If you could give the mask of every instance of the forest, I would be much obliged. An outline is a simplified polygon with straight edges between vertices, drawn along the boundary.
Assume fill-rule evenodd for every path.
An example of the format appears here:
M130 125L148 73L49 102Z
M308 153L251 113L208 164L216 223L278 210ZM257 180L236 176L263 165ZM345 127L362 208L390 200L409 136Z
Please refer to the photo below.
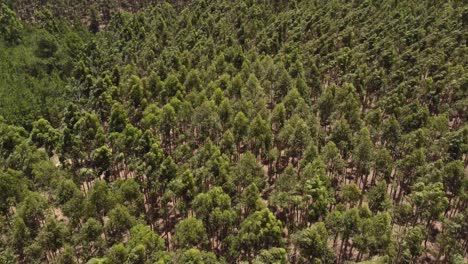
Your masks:
M465 1L337 0L202 0L182 1L120 0L3 0L0 4L0 264L179 264L250 263L254 264L401 263L468 263L468 6Z

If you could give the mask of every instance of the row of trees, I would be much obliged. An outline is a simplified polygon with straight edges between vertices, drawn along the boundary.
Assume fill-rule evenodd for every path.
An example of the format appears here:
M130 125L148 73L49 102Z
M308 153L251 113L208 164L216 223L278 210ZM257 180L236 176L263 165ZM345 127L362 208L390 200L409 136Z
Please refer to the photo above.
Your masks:
M54 89L56 83L61 83L56 95L65 101L52 105L44 101L44 112L31 111L35 117L17 118L13 106L1 110L5 117L0 119L0 259L2 263L335 263L368 261L400 263L429 262L463 263L467 250L466 204L468 127L466 123L466 49L463 36L466 11L461 3L346 1L234 1L200 1L177 8L165 2L133 13L117 12L100 32L56 18L45 10L40 24L23 25L5 4L0 15L3 45L5 51L35 50L35 60L49 62L32 81L45 80L43 87ZM45 33L50 41L31 41L29 35ZM20 89L13 85L12 94L22 104ZM55 74L61 75L57 82L46 83ZM5 83L16 83L9 77L0 86L6 92Z

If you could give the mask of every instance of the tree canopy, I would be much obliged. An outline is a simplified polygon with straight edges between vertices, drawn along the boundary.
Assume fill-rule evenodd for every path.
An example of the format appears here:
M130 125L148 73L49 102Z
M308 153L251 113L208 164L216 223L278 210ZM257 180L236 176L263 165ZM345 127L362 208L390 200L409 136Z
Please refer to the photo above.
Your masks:
M467 261L468 113L467 35L468 10L463 1L334 1L208 0L176 1L108 0L104 1L4 0L0 7L0 263L342 263L463 263Z

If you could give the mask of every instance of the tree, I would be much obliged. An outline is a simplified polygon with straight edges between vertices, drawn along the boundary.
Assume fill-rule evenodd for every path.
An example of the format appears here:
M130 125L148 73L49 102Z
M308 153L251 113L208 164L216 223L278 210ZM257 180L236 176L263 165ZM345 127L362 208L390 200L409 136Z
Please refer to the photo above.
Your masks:
M132 99L134 108L135 107L139 107L143 102L143 100L145 96L144 91L143 84L139 77L132 74L131 78L129 86L130 86L130 98Z
M83 225L80 230L80 231L77 235L77 239L83 247L83 253L86 258L93 257L101 253L102 255L105 243L101 236L103 232L103 227L100 222L93 218L89 218Z
M391 205L390 197L388 196L387 191L387 184L383 181L379 181L374 187L370 188L366 195L368 199L369 208L374 212L387 210Z
M164 241L162 238L152 231L150 227L142 224L138 224L133 226L130 230L130 238L127 245L130 248L134 248L139 245L143 245L146 251L146 255L149 256L156 253L164 250Z
M447 137L449 142L448 152L450 157L452 160L461 159L463 155L462 153L465 153L468 148L468 126L464 126L457 131L449 134Z
M269 126L266 121L262 119L261 115L257 115L255 119L251 122L249 130L249 137L251 142L251 146L254 152L257 156L268 152L270 148L272 140L272 134Z
M249 121L243 112L238 112L235 117L233 123L233 127L232 129L234 137L236 141L237 146L237 150L239 153L240 149L240 145L241 143L245 138L248 134Z
M282 232L282 225L280 221L276 219L269 209L263 209L263 210L254 212L244 220L241 224L238 237L242 250L247 253L247 256L252 253L257 254L262 249L266 249L277 246L281 246L283 244L283 240L281 236Z
M166 184L175 178L177 171L177 167L174 161L171 156L167 156L161 164L160 170L161 174L160 180L162 184Z
M182 203L178 209L180 210L182 214L185 214L189 208L189 204L192 200L196 193L195 179L191 171L187 169L183 171L179 171L175 179L170 182L168 188L176 194L177 196L182 198Z
M20 171L28 178L30 179L33 177L32 172L34 165L42 161L47 160L47 155L45 151L36 148L29 143L29 141L25 140L15 147L14 151L10 154L8 158L4 164L9 168Z
M46 210L48 206L47 200L39 193L35 192L28 192L22 201L17 207L17 215L23 220L26 225L31 231L33 234L37 234L40 228L42 223L46 217Z
M99 180L94 183L94 184L89 193L86 199L85 205L87 213L92 216L97 216L103 223L103 218L112 208L114 204L114 198L108 185L105 181Z
M200 72L196 69L191 69L187 75L186 79L184 83L185 89L187 92L194 91L200 91L201 89L202 81L200 77Z
M25 250L30 242L33 235L30 230L26 225L24 221L21 217L16 217L12 219L11 234L12 246L13 248L19 256L20 258L24 257L25 253Z
M361 217L357 208L352 208L352 209L345 211L342 216L342 223L341 238L342 240L340 248L340 254L339 259L343 260L347 258L347 255L349 243L349 238L350 238L360 231L359 229L361 221ZM352 247L351 250L352 253Z
M193 124L200 136L200 142L208 137L213 138L217 138L219 132L221 128L220 123L220 119L218 114L218 110L214 102L210 100L204 102L194 110L193 120Z
M317 158L319 154L317 146L313 141L311 141L306 148L302 159L300 162L300 168L302 169L307 165L312 162Z
M179 256L175 258L175 262L178 263L202 264L212 264L219 263L216 257L216 255L211 252L201 251L200 250L195 248L191 248L182 252Z
M108 215L109 219L105 226L106 233L108 234L108 240L113 242L120 241L125 233L135 224L136 220L130 213L128 209L121 205L117 205L116 207L109 211Z
M306 99L311 98L311 93L312 93L311 89L307 86L307 84L305 80L302 76L299 76L296 80L295 86L302 98Z
M162 133L163 133L166 144L164 144L169 146L170 149L171 145L172 139L171 131L175 128L176 122L176 115L175 110L170 104L166 104L162 109L162 110L161 114L159 118L158 127Z
M0 7L0 32L5 41L11 44L17 44L21 39L21 31L23 30L23 26L21 22L18 18L15 12L8 7L4 2Z
M232 83L229 90L228 88L228 91L229 95L235 98L240 99L241 97L241 92L243 85L244 82L241 75L239 74L236 74L232 80Z
M392 241L391 239L392 233L392 225L391 223L392 219L389 213L386 212L382 213L378 213L372 217L371 222L372 220L370 238L371 242L369 246L370 254L373 255L383 255L389 252L389 247Z
M360 128L362 122L360 118L361 110L361 105L355 88L353 84L345 83L342 87L337 87L335 95L336 114L339 115L346 120L346 121L354 131Z
M64 247L64 251L59 255L58 260L58 264L75 264L77 263L75 259L76 259L75 255L71 246L67 245Z
M206 193L198 194L193 201L192 206L197 218L203 221L203 223L207 230L209 236L213 238L212 244L212 248L216 248L215 245L226 236L228 231L235 220L235 214L231 208L231 198L219 187L214 187Z
M23 193L26 188L23 182L23 177L22 173L10 169L5 172L0 172L0 210L4 216L9 214L10 206L15 204L20 201L23 196Z
M58 221L52 218L48 218L46 222L44 227L40 231L36 239L41 243L42 247L46 249L50 252L55 252L63 246L68 239L69 235L69 230L64 223Z
M151 99L159 98L158 97L163 89L163 85L164 85L157 73L153 71L151 71L150 75L145 79L143 81L144 86L148 92Z
M324 223L320 222L315 224L311 227L300 231L294 235L294 244L299 248L300 252L300 263L333 263L333 254L332 250L328 246L328 233Z
M306 122L302 118L295 114L288 120L283 128L280 132L279 136L281 140L288 148L290 156L294 158L293 160L295 164L298 164L298 160L302 157L303 152L307 146L310 140L309 128Z
M313 58L309 59L306 59L305 63L304 64L304 77L310 90L310 96L311 96L315 99L317 98L320 93L322 89L320 79L320 73L316 63Z
M328 174L335 174L335 177L338 172L340 172L345 167L345 163L340 155L339 150L336 145L333 141L329 141L324 147L322 153L322 158L327 168Z
M112 155L111 151L107 145L104 145L94 150L93 155L94 162L95 166L98 170L98 175L100 175L105 172L110 168Z
M332 132L330 138L331 142L332 140L340 150L340 151L344 157L347 157L349 153L353 146L352 143L352 131L350 126L348 122L344 119L341 119L337 121L332 125Z
M254 101L264 97L264 91L259 82L257 78L254 74L250 74L244 86L242 87L241 92L242 99L248 101Z
M153 129L157 126L159 121L158 119L161 113L161 110L158 105L153 103L154 104L150 104L144 109L143 114L142 120L141 120L143 128L149 129Z
M170 73L164 83L164 89L162 94L164 99L167 101L171 98L175 96L179 93L183 93L184 91L182 84L179 81L178 77L176 73Z
M465 238L467 234L467 229L466 214L461 213L450 219L445 219L443 223L443 227L442 232L437 235L436 241L440 248L438 253L437 260L439 260L443 257L449 261L456 263L463 263L463 260L460 261L458 260L463 258L463 249Z
M401 120L401 126L404 132L408 132L413 131L424 126L428 121L430 113L429 112L427 106L420 106L416 104L412 104L406 109L404 109L408 111L407 112L405 116L406 117Z
M189 217L177 223L175 227L174 232L173 242L176 247L182 249L195 247L199 248L204 246L207 242L207 234L204 226L202 221L192 217Z
M318 102L318 106L320 115L321 124L324 125L328 125L330 121L330 119L332 115L335 110L335 105L334 94L336 87L337 86L333 86L326 88L322 94L319 98Z
M39 147L45 147L50 157L52 154L52 152L58 144L60 135L58 131L52 127L48 121L44 119L40 119L33 123L33 128L31 132L31 140Z
M36 183L36 188L47 191L51 191L58 182L63 174L65 174L65 172L61 170L54 165L52 161L48 160L44 160L36 163L32 165L32 174L33 178Z
M438 183L426 184L422 182L414 184L412 193L408 197L415 210L414 214L416 218L415 219L427 220L426 227L434 220L438 219L445 210L448 205L448 200L445 196L442 183Z
M364 189L367 185L367 181L373 159L374 154L373 145L367 128L363 128L358 134L355 141L355 146L353 156L353 160L355 160L357 164L357 168L361 176L366 176L362 179Z
M25 129L20 127L13 126L6 124L4 119L0 115L0 153L2 159L6 159L14 151L16 146L20 144L27 137L27 133Z
M271 114L270 122L272 127L273 132L276 134L282 129L286 121L286 109L283 103L280 103L276 105Z
M443 182L444 188L449 195L450 200L457 196L462 192L465 185L466 179L466 173L464 169L464 165L462 161L458 160L457 161L453 161L446 164L443 169Z
M426 163L426 149L424 148L414 149L409 155L404 156L403 158L398 161L397 166L399 170L400 174L396 176L398 176L397 180L399 180L401 186L399 195L397 197L398 201L404 192L409 192L409 188L414 184L417 176L416 172L418 168L421 168L428 163ZM396 195L396 189L395 192Z
M126 261L128 257L129 252L127 248L121 243L113 245L108 251L107 254L107 260L111 263L122 264L126 263Z
M230 129L229 129L227 130L226 130L221 139L220 144L220 148L222 152L230 157L235 153L236 148L234 135Z
M422 242L425 236L424 228L420 226L416 226L409 229L404 237L403 242L400 249L402 257L402 261L405 263L411 263L415 261L419 257L422 252Z
M78 187L72 180L68 179L64 179L64 180L59 181L56 191L57 199L59 204L63 204L69 201L76 195L80 194L80 191Z
M288 119L289 118L294 114L299 114L297 110L296 110L300 105L304 103L304 100L296 88L292 88L287 94L282 102L284 104L286 111Z
M341 187L341 196L344 202L351 204L351 206L354 206L360 200L361 196L361 189L356 184L352 183L351 184L343 185Z
M34 241L26 248L25 252L26 252L24 260L30 263L34 263L36 261L47 261L46 253L44 248L42 246L38 241ZM37 262L35 263L39 263L41 262Z
M387 145L392 149L397 146L396 145L399 140L400 140L401 132L401 128L399 123L397 119L393 116L390 117L390 118L384 121L382 131L382 139L385 145Z
M250 152L246 152L242 157L235 167L233 171L234 175L233 176L233 182L237 187L240 192L244 188L253 183L258 186L262 187L264 184L264 172L261 165L257 161L254 155Z
M125 128L128 122L128 119L127 112L123 106L119 103L117 102L112 105L111 112L111 114L109 124L109 131L112 132L122 132Z
M213 92L211 96L211 100L215 102L215 104L219 106L220 105L223 100L224 102L225 97L224 93L222 89L218 87Z
M309 221L316 221L322 218L327 215L329 203L333 202L334 198L331 193L330 184L331 186L329 179L326 175L325 171L325 167L323 163L320 159L316 159L313 163L308 164L304 169L302 176L301 188L304 195L306 195L304 199L308 205L307 212Z
M151 189L155 186L157 181L157 177L159 176L160 167L162 163L164 160L164 155L162 150L159 144L154 142L151 146L150 150L144 155L144 161L143 170L148 177L147 182L148 180L148 188Z
M138 245L131 250L128 257L127 262L131 263L140 264L145 264L146 262L146 258L147 258L145 250L145 246L140 244L141 245Z
M383 177L383 178L388 184L390 181L391 175L393 170L394 162L391 155L390 151L385 148L381 148L383 149L378 149L375 154L374 161L374 170L375 170L374 174L372 178L371 184L375 183L377 176Z
M281 101L282 98L287 94L290 89L292 85L292 81L290 76L285 68L283 64L279 64L276 68L276 72L275 76L276 78L275 82L276 84L274 88L275 96L276 101Z
M234 111L229 100L227 99L223 99L220 104L219 107L218 113L223 127L229 127L231 123L233 116L233 111Z
M261 199L258 187L253 183L246 187L242 194L241 200L242 206L243 204L244 215L249 215L251 211L261 210L259 203Z
M298 215L297 212L302 201L302 198L299 192L298 177L297 171L293 167L290 163L283 172L278 178L275 183L274 189L269 197L270 203L274 208L278 210L277 216L281 221L287 223L288 228L294 229L300 222L296 219Z
M2 261L2 263L8 264L12 264L17 263L17 258L14 253L10 248L6 248L0 255L0 261Z
M139 183L134 179L129 179L125 180L117 180L114 184L114 191L116 198L119 202L119 203L124 205L128 208L132 215L136 215L137 216L144 212L144 196L141 191L141 187Z
M271 264L276 263L289 263L286 249L282 248L277 248L276 247L266 250L261 250L258 256L257 255L253 262L255 264L262 264L267 263Z

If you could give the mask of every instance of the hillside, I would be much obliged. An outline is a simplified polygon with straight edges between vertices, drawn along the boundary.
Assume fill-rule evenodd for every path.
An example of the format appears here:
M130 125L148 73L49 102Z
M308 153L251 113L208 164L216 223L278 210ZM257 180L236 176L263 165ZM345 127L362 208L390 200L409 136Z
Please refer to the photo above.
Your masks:
M468 248L467 201L468 132L468 7L461 1L322 1L243 1L205 0L164 2L111 0L96 2L51 0L47 1L5 1L0 10L0 263L152 263L466 263Z

